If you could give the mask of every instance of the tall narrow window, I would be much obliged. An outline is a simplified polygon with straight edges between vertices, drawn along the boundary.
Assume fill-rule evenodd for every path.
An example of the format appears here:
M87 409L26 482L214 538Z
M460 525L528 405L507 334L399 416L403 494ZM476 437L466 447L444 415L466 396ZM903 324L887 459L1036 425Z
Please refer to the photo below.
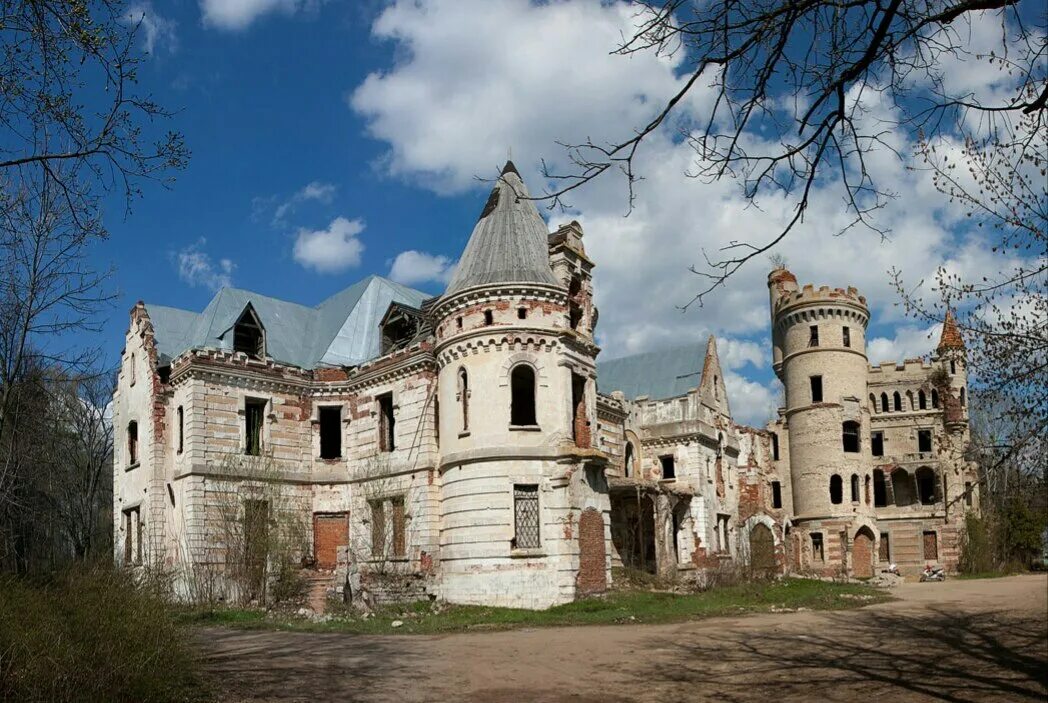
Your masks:
M973 503L973 483L966 481L964 484L964 499L966 507L972 507Z
M341 407L337 406L319 407L320 453L320 459L333 459L340 458L342 454Z
M848 326L844 326L842 330L843 342L843 346L851 348L850 328Z
M819 331L817 325L811 325L809 329L809 347L819 347Z
M875 469L873 473L874 483L874 507L885 507L887 504L887 489L885 475L881 469Z
M882 412L889 412L889 404L888 397L886 393L882 393L880 397L881 399L881 408Z
M852 421L845 421L842 425L842 444L844 452L852 453L856 453L860 452L860 426L858 422Z
M920 410L924 410L927 409L927 398L924 390L918 390L918 405Z
M778 461L780 457L779 438L777 433L771 432L771 439L773 460Z
M181 454L184 449L184 410L182 405L178 406L176 415L177 421L177 453Z
M919 502L924 505L934 505L936 496L936 478L935 473L930 467L920 467L915 473L918 497Z
M396 423L392 393L387 393L377 397L379 416L379 448L381 452L393 452L396 448L396 440L395 427Z
M630 477L633 473L634 451L634 446L632 442L627 442L625 447L624 466L624 477Z
M911 411L916 410L916 406L914 402L913 394L911 390L906 390L906 409Z
M386 520L384 500L373 500L369 502L370 510L371 546L371 551L372 557L380 558L386 555Z
M843 481L840 475L835 474L831 476L829 488L830 498L832 504L841 504L843 501Z
M538 485L514 485L514 526L515 530L512 547L519 549L532 549L540 547L540 527Z
M771 483L772 493L772 508L779 509L782 507L782 499L781 484L778 480Z
M918 430L918 451L922 453L927 453L932 451L932 435L931 430Z
M577 447L588 448L590 444L589 422L586 404L586 382L585 377L572 373L572 398L573 416L572 429L574 442Z
M139 463L138 425L136 421L129 421L127 428L127 437L128 465L133 466Z
M938 561L937 537L937 533L934 531L924 531L922 535L923 539L923 555L925 560L934 561Z
M483 314L484 314L484 324L488 326L493 325L493 312L490 310L485 310Z
M252 306L248 305L244 310L234 327L233 348L235 352L242 352L254 358L261 358L265 355L264 332L260 322Z
M514 367L511 373L511 426L537 426L535 390L535 372L530 365L521 363Z
M144 532L142 522L140 518L140 507L135 507L122 512L122 523L124 534L124 564L140 564L142 560L142 539Z
M933 389L931 392L931 406L935 409L939 408L939 398L937 390Z
M894 410L897 412L901 412L903 409L901 397L900 393L897 391L893 393L893 400Z
M822 402L823 398L823 392L822 375L810 376L811 403L815 403Z
M858 474L853 474L851 477L851 500L854 504L860 502L860 480Z
M399 496L391 499L390 504L392 514L391 516L392 538L392 556L400 558L406 556L406 523L405 500L403 496Z
M884 437L882 431L871 432L871 455L877 457L882 457L884 454Z
M469 432L469 399L470 391L469 387L468 374L465 368L460 368L458 375L458 397L461 413L462 432Z
M950 374L952 375L956 374L956 369L955 360L950 360L949 365L950 363Z
M245 455L260 456L263 450L262 431L266 402L262 399L246 398L245 403Z
M662 478L666 480L675 479L675 459L673 455L666 455L659 458L660 462Z
M959 402L962 407L966 405L966 390L963 386L959 392Z
M890 544L890 533L886 532L881 532L878 550L878 558L880 562L887 564L891 562L890 553L891 553Z
M817 562L825 562L824 552L823 537L822 533L811 533L811 539L813 556L813 560Z

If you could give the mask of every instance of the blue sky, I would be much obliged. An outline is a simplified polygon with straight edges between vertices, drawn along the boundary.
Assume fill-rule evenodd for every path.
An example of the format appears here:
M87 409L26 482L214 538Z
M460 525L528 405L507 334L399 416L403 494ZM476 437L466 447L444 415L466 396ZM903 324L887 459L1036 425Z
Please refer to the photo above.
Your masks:
M163 105L179 111L173 122L193 152L189 168L167 189L149 183L127 219L115 199L108 217L112 238L94 252L98 265L115 264L119 302L106 316L101 343L114 361L119 353L128 310L137 299L200 311L220 285L227 284L310 305L374 272L437 294L468 237L489 188L474 176L493 176L509 150L533 192L542 190L539 159L563 160L557 140L616 137L644 120L680 81L673 61L644 56L627 59L608 55L633 18L625 4L570 0L538 4L522 0L431 0L387 3L308 0L156 0L130 5L147 58L140 72L141 85ZM684 176L694 154L670 134L656 134L638 163L644 177L636 210L626 218L623 184L609 178L573 198L571 211L551 213L551 225L577 217L586 229L585 244L597 264L598 339L610 357L718 334L736 417L760 423L774 410L777 393L769 366L766 265L756 261L702 308L679 311L700 283L686 268L734 238L767 235L789 214L789 204L772 198L749 209L733 183L704 184ZM899 194L882 223L894 231L887 243L868 233L834 237L847 216L830 184L815 195L804 229L780 250L802 283L859 287L874 307L870 336L870 361L914 356L933 348L937 330L908 321L896 306L887 271L898 264L910 282L927 279L939 264L967 273L986 267L983 243L962 232L927 178L892 157L883 156L871 165ZM971 27L976 41L993 41L993 21ZM976 84L991 79L970 68L952 74ZM709 95L699 91L685 108L700 112ZM889 117L890 107L872 104L869 118ZM898 146L904 152L913 146L898 134Z

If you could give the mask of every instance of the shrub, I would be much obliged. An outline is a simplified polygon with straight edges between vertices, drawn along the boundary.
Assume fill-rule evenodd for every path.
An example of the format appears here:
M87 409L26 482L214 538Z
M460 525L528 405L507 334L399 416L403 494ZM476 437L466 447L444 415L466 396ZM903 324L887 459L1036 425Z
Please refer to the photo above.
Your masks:
M203 689L185 629L175 624L156 589L139 587L128 574L110 568L69 572L44 582L0 576L0 700L37 701L183 701L201 697Z

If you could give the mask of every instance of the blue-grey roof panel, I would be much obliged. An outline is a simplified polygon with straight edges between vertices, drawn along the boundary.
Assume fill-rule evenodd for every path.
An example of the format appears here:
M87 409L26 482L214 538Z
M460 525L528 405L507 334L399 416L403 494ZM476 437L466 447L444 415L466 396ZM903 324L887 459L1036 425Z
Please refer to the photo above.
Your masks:
M696 343L687 345L597 362L597 384L600 392L606 394L621 390L630 400L646 395L652 399L670 398L683 395L699 386L706 352L704 343Z

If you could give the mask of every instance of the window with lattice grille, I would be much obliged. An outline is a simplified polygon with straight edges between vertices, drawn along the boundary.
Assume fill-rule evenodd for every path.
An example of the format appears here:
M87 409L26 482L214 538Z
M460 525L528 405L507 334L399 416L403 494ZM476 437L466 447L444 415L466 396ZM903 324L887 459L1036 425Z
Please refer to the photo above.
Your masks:
M514 485L514 503L515 535L512 547L520 549L538 548L540 544L540 529L538 491L538 485Z

